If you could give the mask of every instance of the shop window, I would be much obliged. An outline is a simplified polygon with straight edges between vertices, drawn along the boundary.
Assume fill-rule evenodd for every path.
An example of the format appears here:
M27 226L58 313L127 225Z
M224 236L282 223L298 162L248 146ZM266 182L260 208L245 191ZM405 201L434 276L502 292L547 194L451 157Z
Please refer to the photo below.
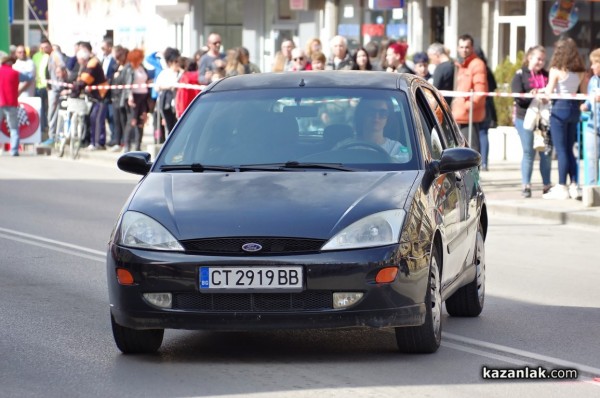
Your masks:
M223 0L205 0L204 5L204 37L206 41L211 33L217 33L221 36L222 42L222 51L236 47L241 45L242 41L242 15L244 7L244 0L226 0L228 4L224 7Z
M22 20L26 17L24 17L25 2L29 0L14 0L13 3L13 19L16 20Z
M24 25L20 24L12 24L10 28L10 38L11 44L18 45L25 43L24 30Z
M204 5L204 23L218 25L237 24L242 25L242 14L244 6L243 0L228 0L225 7L222 0L205 0Z
M500 16L526 16L526 0L506 0L499 2L500 8L499 13L500 11Z
M292 10L290 5L290 1L288 0L278 0L278 8L277 6L278 12L278 19L281 20L296 20L297 16L296 15L296 11Z
M543 22L543 42L548 51L548 57L551 56L554 43L561 37L566 36L574 39L586 63L588 63L589 54L593 49L597 48L600 41L600 3L576 1L571 11L575 15L569 15L557 14L555 9L553 9L555 2L544 2L542 10Z

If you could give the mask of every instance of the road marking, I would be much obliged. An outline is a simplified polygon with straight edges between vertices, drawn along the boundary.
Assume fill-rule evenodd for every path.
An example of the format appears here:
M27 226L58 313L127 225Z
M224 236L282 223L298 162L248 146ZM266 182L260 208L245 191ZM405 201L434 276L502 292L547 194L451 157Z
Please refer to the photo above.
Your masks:
M38 236L0 227L0 237L7 239L40 247L63 253L69 254L104 263L106 258L106 253L101 251L95 250L80 246Z
M600 374L600 368L596 368L586 365L556 358L510 347L506 346L474 339L450 333L443 332L443 337L457 342L473 346L515 355L526 358L533 359L561 367L568 368L576 368L580 373L582 372L587 374L592 377L598 377ZM481 351L487 357L495 359L494 354ZM519 360L513 359L511 359L517 361Z
M600 383L595 380L600 374L600 369L577 363L506 346L474 339L446 332L443 332L443 336L446 340L442 341L442 346L456 350L520 366L528 365L528 363L519 359L482 350L463 345L464 344L536 360L562 367L569 368L574 368L591 376L593 380L581 380L587 383L600 387ZM0 227L0 238L3 238L23 243L45 248L51 250L92 260L104 263L106 254L104 252L68 243L38 236ZM449 339L456 342L445 341ZM463 344L455 344L455 342L461 343Z

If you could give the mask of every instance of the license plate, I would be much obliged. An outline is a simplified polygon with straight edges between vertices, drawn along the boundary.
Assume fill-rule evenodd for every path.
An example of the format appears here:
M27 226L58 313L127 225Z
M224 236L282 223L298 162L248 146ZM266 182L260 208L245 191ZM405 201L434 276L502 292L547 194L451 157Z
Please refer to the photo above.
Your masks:
M234 290L239 291L245 290L254 291L269 291L273 290L280 291L298 292L303 290L303 268L300 266L283 266L279 267L260 266L256 267L201 267L199 272L200 284L200 289L206 291L230 291Z

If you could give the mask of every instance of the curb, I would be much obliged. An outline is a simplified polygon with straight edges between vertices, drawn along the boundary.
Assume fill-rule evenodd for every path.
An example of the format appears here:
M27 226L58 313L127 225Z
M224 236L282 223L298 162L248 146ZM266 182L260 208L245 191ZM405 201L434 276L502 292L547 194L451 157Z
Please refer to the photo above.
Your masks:
M488 202L487 205L490 214L501 215L507 215L542 219L562 225L577 225L589 227L600 227L600 211L593 208L570 210L546 209L519 205L508 203Z

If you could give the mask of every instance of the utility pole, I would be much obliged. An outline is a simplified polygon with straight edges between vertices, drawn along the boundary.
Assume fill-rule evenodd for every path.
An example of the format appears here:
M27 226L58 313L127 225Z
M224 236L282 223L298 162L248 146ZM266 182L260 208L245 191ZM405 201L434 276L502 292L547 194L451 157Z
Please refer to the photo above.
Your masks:
M0 50L8 54L10 47L10 34L9 11L9 0L0 0Z

